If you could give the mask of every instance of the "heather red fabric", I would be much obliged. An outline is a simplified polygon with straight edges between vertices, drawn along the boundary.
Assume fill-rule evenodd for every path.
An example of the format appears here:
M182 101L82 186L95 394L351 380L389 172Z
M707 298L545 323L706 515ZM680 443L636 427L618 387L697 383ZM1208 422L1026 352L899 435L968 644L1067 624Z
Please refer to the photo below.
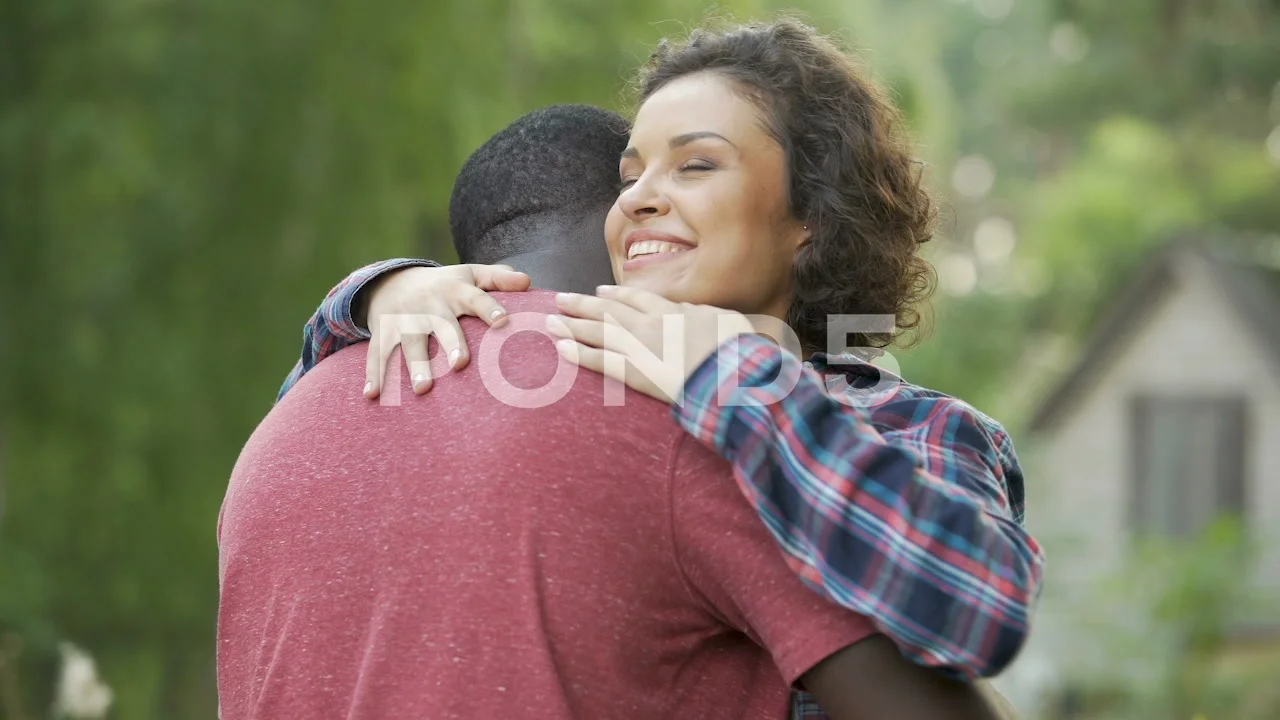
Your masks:
M673 423L668 406L626 390L623 406L606 406L605 379L560 360L542 329L542 318L555 307L550 293L497 294L513 315L512 327L496 332L469 318L462 320L474 358L467 369L438 378L428 396L413 396L406 372L388 393L399 405L363 399L365 345L345 349L317 366L273 409L250 438L233 472L219 522L221 598L218 622L218 687L223 720L426 718L774 718L788 717L790 684L828 655L873 633L868 621L825 601L801 584L736 486L727 465Z

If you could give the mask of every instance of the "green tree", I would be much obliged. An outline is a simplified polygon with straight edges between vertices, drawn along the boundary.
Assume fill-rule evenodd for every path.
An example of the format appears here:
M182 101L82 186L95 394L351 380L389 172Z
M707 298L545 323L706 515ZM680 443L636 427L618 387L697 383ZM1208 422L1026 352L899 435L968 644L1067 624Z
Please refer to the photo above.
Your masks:
M1233 234L1261 243L1280 232L1280 96L1280 57L1272 51L1280 40L1280 8L1261 0L1208 3L1185 1L1112 3L1090 0L1057 0L1043 3L962 3L950 9L955 18L937 36L948 86L956 93L956 144L951 153L935 158L935 179L949 204L937 257L944 276L953 255L977 277L975 287L954 297L944 292L936 299L937 331L928 344L901 359L911 378L964 396L1016 426L1038 396L1033 387L1057 364L1063 363L1146 252L1176 233ZM984 156L996 170L991 191L967 198L947 184L957 156ZM1016 250L995 262L984 262L980 228L989 219L1008 220L1016 231Z
M0 358L5 505L0 533L0 625L25 637L25 706L47 708L55 643L66 637L94 652L117 695L120 717L211 717L212 644L217 587L214 524L226 481L241 445L266 410L298 347L300 325L324 290L355 265L396 254L448 255L446 206L454 174L472 148L519 113L552 102L581 101L617 106L622 82L666 27L647 24L654 18L698 19L704 7L661 2L641 8L570 0L419 2L253 2L234 0L149 3L132 0L5 0L0 5L0 179L0 306L12 309Z

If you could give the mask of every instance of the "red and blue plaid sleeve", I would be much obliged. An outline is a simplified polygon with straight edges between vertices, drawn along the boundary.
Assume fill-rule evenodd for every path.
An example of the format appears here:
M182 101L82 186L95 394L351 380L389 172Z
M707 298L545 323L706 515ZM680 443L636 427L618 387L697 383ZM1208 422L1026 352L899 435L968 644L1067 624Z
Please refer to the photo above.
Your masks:
M368 329L357 326L352 316L352 304L357 295L369 282L390 271L413 266L440 267L439 263L429 260L398 258L374 263L357 269L332 288L304 327L303 344L301 357L285 380L277 396L277 402L295 385L300 378L322 360L352 344L368 340L370 336Z
M673 413L684 428L732 462L738 483L780 545L790 565L809 586L835 602L871 619L914 662L968 678L995 676L1012 661L1026 640L1030 610L1039 594L1044 560L1042 549L1021 525L1021 474L1004 431L969 406L951 397L910 386L874 409L836 398L827 389L827 379L791 354L759 336L743 336L727 343L692 374ZM795 389L779 399L769 383L777 378L795 379Z

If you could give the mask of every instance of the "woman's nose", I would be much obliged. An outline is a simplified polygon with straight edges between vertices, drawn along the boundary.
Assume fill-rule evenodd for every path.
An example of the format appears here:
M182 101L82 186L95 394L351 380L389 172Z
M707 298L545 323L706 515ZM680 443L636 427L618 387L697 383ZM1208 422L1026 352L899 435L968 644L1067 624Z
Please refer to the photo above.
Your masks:
M669 211L670 205L664 194L654 187L653 183L641 179L623 192L618 199L619 208L633 221L639 221L650 217L662 215Z

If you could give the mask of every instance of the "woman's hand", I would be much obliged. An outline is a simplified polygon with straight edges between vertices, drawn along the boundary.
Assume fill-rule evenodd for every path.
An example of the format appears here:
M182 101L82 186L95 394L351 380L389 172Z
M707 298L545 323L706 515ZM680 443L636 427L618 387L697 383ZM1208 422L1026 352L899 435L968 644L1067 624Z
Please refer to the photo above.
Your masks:
M389 273L369 288L368 327L371 333L367 356L365 396L373 399L381 393L388 357L397 345L402 346L404 358L412 374L413 391L417 394L428 392L433 382L428 353L429 336L434 334L451 367L455 369L465 366L469 360L468 348L457 318L463 315L477 316L492 327L499 327L507 321L507 312L486 291L524 291L530 287L530 276L513 270L510 266L473 264L441 267L412 267Z
M671 302L653 293L639 289L613 286L600 286L596 296L563 294L557 296L557 305L567 317L551 316L547 318L547 331L564 339L556 342L558 353L572 362L624 382L633 389L665 402L674 402L689 376L725 341L740 334L756 332L750 320L740 313L710 306ZM665 342L675 343L669 349Z

